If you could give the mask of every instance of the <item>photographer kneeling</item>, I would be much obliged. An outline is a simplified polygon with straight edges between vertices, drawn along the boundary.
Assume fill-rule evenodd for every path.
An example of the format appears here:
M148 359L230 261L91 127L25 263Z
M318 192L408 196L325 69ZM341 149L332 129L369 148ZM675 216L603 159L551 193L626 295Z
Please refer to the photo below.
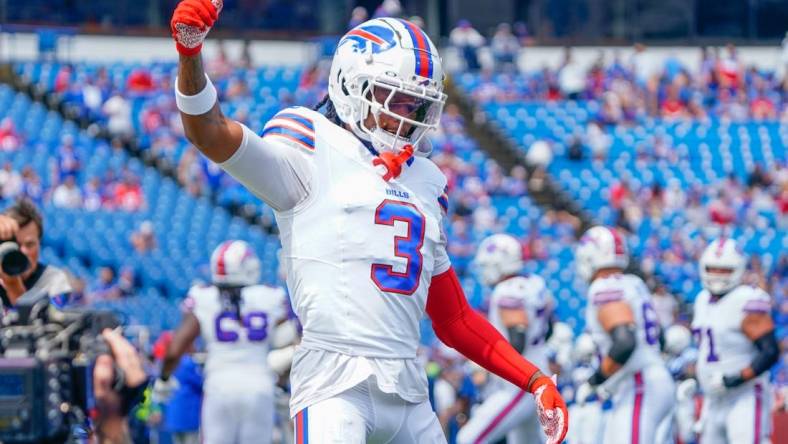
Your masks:
M21 199L5 210L0 216L0 296L4 311L14 306L28 291L32 295L46 294L56 307L63 305L64 301L59 297L73 291L66 272L56 267L39 262L41 243L44 228L42 216L31 200Z

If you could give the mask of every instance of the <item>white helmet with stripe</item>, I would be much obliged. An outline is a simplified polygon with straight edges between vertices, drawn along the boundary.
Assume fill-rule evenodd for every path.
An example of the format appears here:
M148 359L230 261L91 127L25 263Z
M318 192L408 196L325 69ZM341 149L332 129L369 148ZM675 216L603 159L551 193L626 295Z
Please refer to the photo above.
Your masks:
M626 245L622 236L615 229L602 226L595 226L585 232L575 253L576 270L579 276L586 281L591 281L597 271L607 268L618 268L623 270L627 267L629 259Z
M665 330L664 341L665 343L664 348L666 352L673 356L678 356L692 344L692 333L686 326L679 324L674 324Z
M254 285L259 283L261 271L260 261L251 246L244 241L236 240L222 242L212 253L210 265L213 284L217 285L239 287Z
M519 241L515 238L507 234L495 234L484 239L480 244L474 259L474 265L479 273L479 277L484 284L490 286L494 285L506 277L514 275L520 272L523 267L523 262L522 247Z
M424 136L428 130L436 129L439 123L446 97L443 91L444 72L437 49L426 34L417 26L405 20L393 18L377 18L363 23L352 29L340 39L331 66L328 89L329 96L340 120L349 126L356 136L372 145L376 150L398 152L406 145L412 145L417 153L425 155L430 151L429 144ZM385 131L380 124L380 116L384 114L400 122L396 131ZM368 116L373 116L375 123L371 128L364 123Z
M714 295L723 295L741 283L746 265L746 259L734 239L722 237L711 242L704 251L699 261L700 277L704 288Z

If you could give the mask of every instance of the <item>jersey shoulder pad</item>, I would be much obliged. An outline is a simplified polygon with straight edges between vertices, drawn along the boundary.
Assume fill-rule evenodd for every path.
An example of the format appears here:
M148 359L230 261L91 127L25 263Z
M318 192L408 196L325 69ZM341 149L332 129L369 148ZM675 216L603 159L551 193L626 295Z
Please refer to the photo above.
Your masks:
M316 145L316 129L319 125L320 119L325 119L325 116L317 112L307 108L294 106L281 110L268 121L264 127L260 135L263 138L269 140L275 140L288 146L302 150L308 153L314 153Z
M770 313L772 308L772 303L771 298L768 293L758 287L754 287L742 285L735 290L737 294L740 303L744 312L750 314L758 314L756 313L766 314Z
M181 309L185 312L190 312L195 311L202 301L204 303L206 298L210 297L209 295L214 287L210 285L200 284L191 287L183 301L181 303Z
M448 187L448 182L446 177L437 165L428 158L416 156L411 167L418 177L420 181L428 183L430 189L434 190L435 197L443 213L448 213L449 206Z
M442 191L447 186L447 178L436 164L428 158L420 156L414 156L412 165L410 166L422 181L425 181L433 184Z
M496 306L505 309L520 309L525 307L525 301L527 290L527 280L522 277L513 277L497 284L494 289L492 298Z
M606 277L608 278L598 279L593 282L589 288L588 293L591 304L595 306L600 306L611 302L624 301L626 297L625 285L623 280L615 277Z

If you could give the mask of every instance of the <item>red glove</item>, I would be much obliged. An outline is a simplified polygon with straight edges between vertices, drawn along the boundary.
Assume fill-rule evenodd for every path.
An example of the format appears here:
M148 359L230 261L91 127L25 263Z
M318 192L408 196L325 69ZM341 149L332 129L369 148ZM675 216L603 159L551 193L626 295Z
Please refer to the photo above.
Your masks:
M198 54L202 48L202 44L210 29L217 19L223 5L223 0L184 0L179 3L174 12L171 21L171 31L176 43L176 47L179 53L186 56L192 56Z
M537 411L538 418L547 438L547 444L558 444L562 443L568 431L568 412L564 401L553 380L545 376L539 376L531 385L531 391L534 395Z

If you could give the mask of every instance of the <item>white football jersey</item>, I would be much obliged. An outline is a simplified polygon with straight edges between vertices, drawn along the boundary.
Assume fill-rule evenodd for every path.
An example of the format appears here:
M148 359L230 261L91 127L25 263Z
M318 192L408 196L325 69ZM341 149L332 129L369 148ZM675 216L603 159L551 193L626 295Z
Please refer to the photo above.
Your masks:
M757 349L753 342L742 332L741 325L745 316L750 313L769 313L771 309L771 300L769 295L761 289L745 285L740 285L719 299L715 298L706 290L701 291L695 301L692 325L693 333L699 344L699 354L696 367L698 379L702 388L706 388L705 385L713 374L734 375L750 365L757 353ZM746 384L754 384L754 380L762 380L768 378L768 371Z
M610 378L606 384L615 385L617 381L628 377L641 370L653 365L664 366L661 356L659 346L660 327L657 315L651 304L651 294L645 283L639 277L629 274L618 274L594 280L588 290L588 304L586 310L586 327L592 336L601 356L606 356L612 344L610 336L602 327L598 319L598 310L607 303L619 301L623 301L629 305L634 317L636 329L637 345L636 349L625 365Z
M287 316L287 300L283 289L273 288L261 285L243 287L241 292L240 319L232 306L220 296L219 289L215 286L198 286L192 287L183 303L184 308L192 312L198 319L207 354L205 366L206 384L219 377L222 381L231 381L239 378L241 383L247 382L249 373L262 375L260 379L270 374L266 361L269 348L269 339L278 321Z
M489 310L489 319L492 325L510 342L509 334L500 316L500 309L522 309L527 313L528 325L526 332L526 344L523 356L543 371L547 371L548 359L548 351L546 343L550 320L553 308L553 299L551 293L547 288L544 279L536 275L511 277L496 285L491 296ZM499 384L511 386L511 384L502 379L495 377Z
M291 379L293 390L291 413L347 389L373 375L382 391L397 394L409 401L420 402L427 397L426 375L415 359L420 337L419 322L424 315L428 290L432 277L446 271L450 266L441 225L446 203L446 178L434 163L425 157L414 157L398 177L386 182L380 169L372 164L377 157L354 135L317 112L302 107L292 107L281 111L268 122L262 132L262 141L250 148L246 144L223 166L263 199L274 194L262 171L254 175L243 166L256 158L253 151L287 150L298 157L283 155L292 174L277 176L277 180L293 181L289 188L308 186L308 193L292 208L275 212L283 248L281 254L293 307L303 327L303 339L295 355Z

